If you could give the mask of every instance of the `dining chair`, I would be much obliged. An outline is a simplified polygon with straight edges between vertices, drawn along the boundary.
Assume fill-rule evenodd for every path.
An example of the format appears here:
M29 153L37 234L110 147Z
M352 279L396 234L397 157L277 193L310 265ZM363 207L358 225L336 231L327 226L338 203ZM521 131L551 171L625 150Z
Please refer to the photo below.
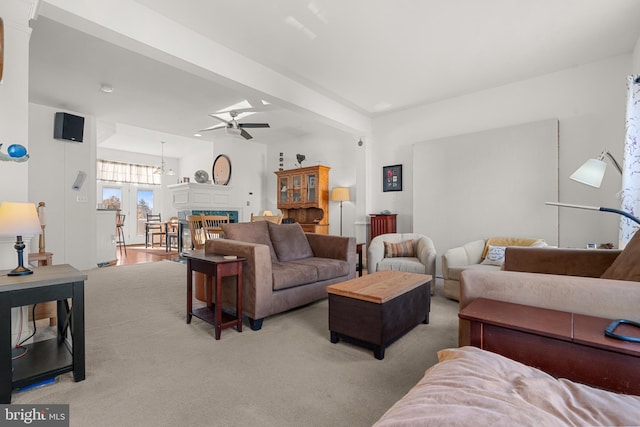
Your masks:
M203 221L201 215L186 215L186 221L189 228L191 240L191 246L195 249L200 249L204 248L204 244L206 239L206 235L203 229Z
M255 215L251 212L251 222L262 221L268 221L273 223L280 224L282 223L283 215L284 214L276 215Z
M149 240L153 249L154 239L157 235L160 239L159 244L162 245L165 232L161 218L161 214L151 214L147 213L147 220L145 224L145 248L149 246Z
M179 252L178 243L178 238L179 222L178 217L173 216L175 217L171 217L165 226L166 233L165 238L166 252L170 252L174 246Z
M201 214L203 229L204 230L206 239L223 238L224 234L221 227L222 224L229 223L230 221L229 215L209 215Z

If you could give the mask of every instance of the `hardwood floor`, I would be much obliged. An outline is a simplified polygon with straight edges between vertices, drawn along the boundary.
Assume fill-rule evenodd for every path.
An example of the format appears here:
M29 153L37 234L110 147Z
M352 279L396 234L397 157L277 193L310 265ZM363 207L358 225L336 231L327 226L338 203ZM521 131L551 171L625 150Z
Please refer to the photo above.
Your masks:
M161 261L167 259L179 258L179 254L175 249L168 253L161 250L145 250L143 245L132 245L127 247L126 256L123 249L121 252L119 247L116 252L117 256L117 260L116 265L121 265L145 263Z

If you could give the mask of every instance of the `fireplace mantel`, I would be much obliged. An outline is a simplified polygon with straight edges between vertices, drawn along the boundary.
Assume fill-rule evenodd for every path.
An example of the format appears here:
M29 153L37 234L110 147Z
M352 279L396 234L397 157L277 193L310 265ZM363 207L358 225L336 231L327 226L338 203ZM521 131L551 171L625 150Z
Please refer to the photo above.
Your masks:
M218 185L194 183L189 182L171 185L167 186L171 193L173 207L179 210L190 209L200 209L223 208L233 207L232 192L232 187Z

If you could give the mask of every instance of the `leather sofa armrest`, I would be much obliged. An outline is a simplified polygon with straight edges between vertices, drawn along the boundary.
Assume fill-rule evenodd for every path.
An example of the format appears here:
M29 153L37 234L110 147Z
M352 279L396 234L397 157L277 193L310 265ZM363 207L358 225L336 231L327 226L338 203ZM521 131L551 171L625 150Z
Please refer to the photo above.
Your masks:
M205 242L205 253L213 253L221 255L234 255L248 259L243 266L243 312L253 319L259 319L271 314L272 278L272 267L270 251L267 245L250 243L226 239L210 239Z
M600 277L622 251L614 250L552 248L546 247L538 248L516 247L507 247L505 255L504 270L509 271L540 273L589 277Z

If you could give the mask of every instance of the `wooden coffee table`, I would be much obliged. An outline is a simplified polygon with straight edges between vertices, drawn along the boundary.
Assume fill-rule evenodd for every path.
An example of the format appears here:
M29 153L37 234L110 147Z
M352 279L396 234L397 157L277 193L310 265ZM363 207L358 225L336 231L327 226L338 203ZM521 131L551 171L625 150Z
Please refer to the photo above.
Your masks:
M429 324L430 298L430 283L433 277L429 275L388 270L377 272L344 282L328 286L327 291L329 295L329 327L332 343L336 343L341 339L372 349L377 359L383 359L386 347L420 323Z

